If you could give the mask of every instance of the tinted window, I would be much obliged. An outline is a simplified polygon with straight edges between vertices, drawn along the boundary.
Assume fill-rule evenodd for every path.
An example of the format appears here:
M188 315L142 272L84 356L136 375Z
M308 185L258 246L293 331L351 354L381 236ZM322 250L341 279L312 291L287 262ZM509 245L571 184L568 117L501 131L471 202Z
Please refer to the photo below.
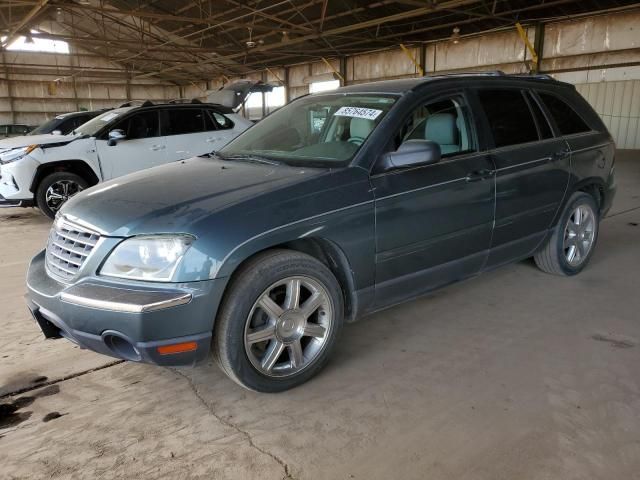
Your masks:
M413 112L400 133L402 138L400 143L410 139L428 140L440 144L442 156L449 156L474 150L473 140L470 127L468 109L462 97L458 96L426 103Z
M203 110L197 109L170 109L167 111L168 115L168 123L166 131L166 135L172 135L187 134L201 132L205 131L205 126Z
M137 139L154 137L159 136L159 121L157 111L149 111L135 114L125 119L113 126L110 130L116 129L120 129L124 130L127 139Z
M29 133L27 132L29 131L28 127L21 125L14 125L12 128L12 133L23 134Z
M558 128L563 135L567 135L589 131L592 130L573 109L566 103L564 101L553 95L542 93L538 93L555 121Z
M537 102L531 94L527 94L527 98L534 115L540 139L545 139L553 137L553 133L551 128L542 110Z
M70 118L72 119L65 120L55 127L54 130L60 130L60 132L64 135L68 134L78 126L79 126L76 119L74 118Z
M487 90L483 89L478 91L479 98L486 115L494 140L496 147L500 147L524 143L538 140L538 133L531 112L521 90Z
M209 111L218 129L228 129L233 128L234 125L233 122L223 115L217 112L213 111Z

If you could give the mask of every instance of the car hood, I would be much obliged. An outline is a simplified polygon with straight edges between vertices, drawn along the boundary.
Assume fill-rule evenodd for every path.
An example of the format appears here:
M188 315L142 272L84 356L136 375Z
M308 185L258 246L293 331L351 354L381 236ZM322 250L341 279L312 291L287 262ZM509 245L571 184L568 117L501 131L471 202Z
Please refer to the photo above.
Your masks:
M21 136L9 138L0 140L0 151L23 147L36 144L37 145L44 145L58 143L63 143L71 141L78 136L68 135L65 136L61 135L43 134L45 135Z
M66 203L60 213L72 220L91 226L104 235L113 236L126 236L142 234L184 232L193 233L194 224L234 205L252 202L256 205L265 206L260 201L266 194L323 174L328 169L306 168L279 165L275 166L245 162L220 160L202 157L189 159L141 171L100 184L81 193Z

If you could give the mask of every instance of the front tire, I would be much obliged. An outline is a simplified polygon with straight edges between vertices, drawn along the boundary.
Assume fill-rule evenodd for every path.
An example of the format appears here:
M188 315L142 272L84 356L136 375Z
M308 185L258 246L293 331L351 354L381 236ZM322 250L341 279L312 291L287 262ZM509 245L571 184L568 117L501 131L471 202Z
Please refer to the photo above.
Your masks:
M535 255L534 259L538 267L545 272L557 275L570 276L578 274L585 268L592 256L597 240L599 229L599 211L593 196L583 192L576 192L570 198L556 227L544 248Z
M274 250L260 254L246 264L233 278L223 302L216 321L212 349L215 360L226 374L237 383L248 389L260 392L278 392L290 389L305 382L317 374L327 362L341 330L343 322L343 300L341 288L332 272L323 264L311 256L299 252L284 250Z
M87 181L80 176L74 173L63 171L52 173L43 178L36 189L36 204L43 214L52 219L54 218L57 212L67 200L89 186Z

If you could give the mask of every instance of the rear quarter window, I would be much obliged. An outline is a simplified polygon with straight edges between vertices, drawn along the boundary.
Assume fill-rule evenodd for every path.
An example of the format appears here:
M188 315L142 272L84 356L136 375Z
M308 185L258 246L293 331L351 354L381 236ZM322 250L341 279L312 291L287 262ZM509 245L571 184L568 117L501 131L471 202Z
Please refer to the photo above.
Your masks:
M575 110L567 103L556 96L548 93L538 92L539 96L554 120L558 129L562 135L569 135L591 131L591 129Z
M215 124L217 129L229 129L233 128L234 124L230 119L223 115L213 110L209 110L209 115L210 113L211 118Z

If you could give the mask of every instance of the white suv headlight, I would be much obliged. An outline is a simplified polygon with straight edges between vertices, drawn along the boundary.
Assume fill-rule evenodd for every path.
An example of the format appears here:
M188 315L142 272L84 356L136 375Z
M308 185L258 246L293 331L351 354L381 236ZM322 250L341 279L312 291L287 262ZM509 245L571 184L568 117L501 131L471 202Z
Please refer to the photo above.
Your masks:
M0 154L0 163L4 163L4 164L16 161L21 159L34 150L39 146L37 145L32 145L24 147L16 148L4 152Z
M99 273L101 275L131 279L164 282L170 282L182 258L195 239L190 235L151 235L134 237L119 243L107 258Z

